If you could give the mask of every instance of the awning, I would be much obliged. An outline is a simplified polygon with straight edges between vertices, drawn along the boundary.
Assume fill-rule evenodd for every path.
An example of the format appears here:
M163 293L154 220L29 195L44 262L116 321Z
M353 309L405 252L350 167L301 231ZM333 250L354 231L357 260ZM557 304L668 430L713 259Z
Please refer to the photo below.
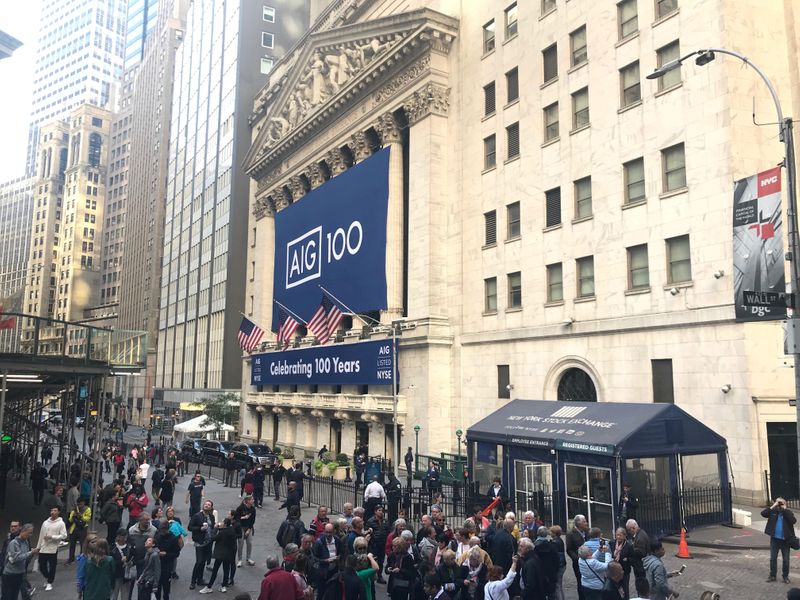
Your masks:
M547 448L577 452L634 457L657 456L679 453L687 454L715 453L726 449L726 440L711 429L675 405L670 404L567 402L532 400L514 400L467 429L467 440L500 444Z
M215 431L216 427L210 421L205 424L203 424L206 419L206 415L201 415L174 426L174 431L185 433L206 432ZM234 427L227 424L222 424L220 431L234 431Z

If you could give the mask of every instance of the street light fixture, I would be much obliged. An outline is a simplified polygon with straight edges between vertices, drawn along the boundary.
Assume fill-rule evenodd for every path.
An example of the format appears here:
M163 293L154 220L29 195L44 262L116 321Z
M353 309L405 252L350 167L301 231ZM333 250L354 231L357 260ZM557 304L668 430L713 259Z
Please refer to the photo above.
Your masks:
M418 453L419 433L421 429L420 425L415 425L413 429L415 433L415 449L414 460L415 470L417 470L418 464Z
M796 198L796 174L793 138L793 121L791 117L784 117L777 92L769 79L762 70L745 56L735 51L719 48L707 48L693 51L678 59L666 63L647 76L647 79L656 79L675 69L692 56L696 56L695 63L699 66L703 66L715 60L717 54L729 55L738 59L753 68L766 85L772 97L778 117L779 139L784 145L784 155L783 166L786 170L787 182L787 213L789 250L785 259L790 262L790 300L787 304L792 310L792 315L787 319L789 348L794 357L795 398L800 400L800 349L797 342L797 336L800 329L800 319L798 301L800 293L800 244L798 240L798 232ZM800 402L796 402L797 435L798 447L800 449Z

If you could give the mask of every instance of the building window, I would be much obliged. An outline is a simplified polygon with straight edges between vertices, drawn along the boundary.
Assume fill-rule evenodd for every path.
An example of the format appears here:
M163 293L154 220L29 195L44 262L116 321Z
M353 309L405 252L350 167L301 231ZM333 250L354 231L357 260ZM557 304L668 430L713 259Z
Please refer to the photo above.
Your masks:
M520 308L522 305L522 293L521 272L516 272L507 275L508 291L508 308Z
M260 70L261 74L266 75L270 73L273 67L274 63L273 58L262 57L260 60Z
M520 202L515 202L507 205L507 239L514 239L520 237L521 233L520 210Z
M557 187L545 192L546 206L546 227L552 227L561 223L561 200L560 187Z
M547 273L547 302L550 303L559 302L563 301L563 271L561 263L554 263L556 264L547 265L546 269Z
M637 0L624 0L617 5L618 9L619 38L624 39L638 32L638 15Z
M558 76L557 53L557 44L554 44L542 51L543 63L543 82L546 83L553 80Z
M507 159L510 160L519 156L520 152L519 123L515 123L507 127L506 126L507 140Z
M592 297L595 295L594 270L593 256L576 259L577 283L577 295L579 298Z
M691 281L691 269L690 250L689 235L683 235L666 240L668 268L668 283L672 284Z
M559 125L558 102L556 102L548 106L543 109L545 134L545 142L551 141L557 139L559 136Z
M674 12L678 9L678 0L656 0L656 19L661 19Z
M651 359L652 376L653 398L653 403L665 403L674 404L674 393L673 372L672 359Z
M492 135L484 139L484 170L492 168L496 166L496 135Z
M597 402L597 395L595 385L588 373L579 368L569 368L563 374L559 382L557 390L557 401L572 401Z
M589 125L589 99L588 88L584 88L572 94L573 120L573 131Z
M510 399L511 395L511 389L509 365L497 365L498 394L498 398L503 399Z
M544 15L556 9L556 0L541 0L541 14Z
M264 22L275 23L275 12L276 14L275 8L267 6L263 6L263 13L262 17Z
M667 192L680 189L686 187L685 156L683 144L678 144L669 148L662 150L663 184L663 191Z
M680 45L678 40L677 40L657 50L657 66L660 68L665 64L680 58ZM659 91L667 90L681 83L681 66L667 72L658 79L658 87Z
M483 26L483 50L484 54L491 52L495 49L495 21L491 20Z
M643 201L645 200L645 186L644 161L642 157L623 164L625 188L625 203L628 204Z
M92 131L89 136L88 159L89 165L93 167L97 167L100 165L102 145L102 138L100 134Z
M639 61L636 61L621 69L620 70L621 102L621 107L623 108L641 101L641 91Z
M92 126L97 127L102 127L103 125L103 120L100 118L96 117L92 117L91 122Z
M648 251L646 244L643 244L627 248L628 272L628 289L633 290L649 288L650 283L649 278Z
M588 217L592 215L592 194L591 177L585 177L574 182L575 210L575 218L580 219Z
M507 97L507 103L511 103L519 98L518 68L515 68L507 72L505 76L506 77Z
M518 32L518 16L517 3L515 2L505 10L505 35L506 39L516 36Z
M485 299L485 305L484 309L486 313L497 312L497 281L496 277L484 279Z
M262 32L261 36L261 43L262 47L266 48L270 48L270 49L274 47L274 34L266 32Z
M495 113L496 107L496 94L495 81L483 87L484 93L484 116L488 116Z
M571 54L571 66L574 67L584 63L588 60L587 49L586 26L582 26L570 34Z
M485 240L484 245L488 246L496 244L497 237L496 234L496 211L492 210L484 214L485 234Z

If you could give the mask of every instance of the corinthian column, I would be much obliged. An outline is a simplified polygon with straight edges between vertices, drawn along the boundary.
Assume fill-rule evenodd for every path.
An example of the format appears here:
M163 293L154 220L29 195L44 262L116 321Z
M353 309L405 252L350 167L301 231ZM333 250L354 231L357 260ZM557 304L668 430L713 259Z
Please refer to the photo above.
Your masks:
M381 323L388 323L403 316L403 262L404 219L403 202L404 194L402 137L400 126L392 113L385 113L379 117L374 127L381 139L382 145L390 148L389 171L389 189L387 219L386 278L387 282L387 310L381 312Z

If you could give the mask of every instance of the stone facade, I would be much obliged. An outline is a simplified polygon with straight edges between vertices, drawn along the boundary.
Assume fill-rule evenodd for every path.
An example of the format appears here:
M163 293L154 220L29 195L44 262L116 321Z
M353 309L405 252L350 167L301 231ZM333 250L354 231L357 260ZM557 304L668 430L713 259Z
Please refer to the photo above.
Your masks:
M731 228L733 181L775 165L783 156L773 128L752 125L750 97L755 96L759 123L775 121L769 94L755 74L723 56L703 68L690 61L664 82L643 78L673 53L711 46L737 49L768 70L789 115L800 112L791 66L797 62L796 7L787 0L768 5L747 1L762 17L755 24L737 1L639 3L635 22L616 5L577 0L516 4L496 1L463 5L447 1L393 3L389 1L337 0L330 3L301 43L278 64L253 104L253 145L244 164L253 179L248 262L255 265L247 290L256 322L271 323L274 214L383 146L393 145L398 162L391 163L387 261L388 306L382 324L403 313L417 328L403 333L400 353L402 449L414 445L413 425L420 424L420 453L457 452L455 429L465 429L512 397L555 400L570 393L568 376L578 368L600 402L651 402L667 393L660 379L654 393L654 361L669 361L674 402L727 437L737 496L754 501L763 497L763 471L770 469L766 422L794 421L792 372L783 354L780 322L741 324L734 320ZM245 437L311 450L326 443L350 453L356 432L369 435L370 453L391 456L389 388L258 390L249 386L249 360L244 357L242 431ZM647 279L633 283L631 251L644 245ZM679 265L679 248L687 248L689 272ZM344 344L362 332L350 331Z

